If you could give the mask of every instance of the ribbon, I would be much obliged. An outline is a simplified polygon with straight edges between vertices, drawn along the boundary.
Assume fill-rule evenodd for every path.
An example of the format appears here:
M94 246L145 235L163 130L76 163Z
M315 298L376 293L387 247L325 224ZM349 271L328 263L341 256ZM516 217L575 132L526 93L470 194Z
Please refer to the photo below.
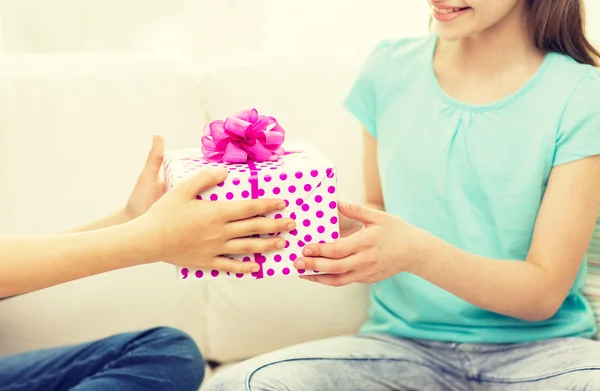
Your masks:
M250 194L252 199L256 199L259 198L258 171L254 161L250 160L247 162L250 174L249 182L251 186ZM259 270L252 274L258 279L264 278L264 272L263 265L265 258L259 253L254 253L254 260L259 266ZM254 235L254 237L259 238L261 235Z
M271 161L276 161L284 152L282 145L285 138L285 131L278 123L274 117L259 115L256 109L240 111L224 120L214 120L204 128L202 140L202 152L208 161L214 163L224 162L229 163L241 163Z
M204 128L202 140L202 152L206 160L213 163L243 163L247 164L250 172L251 198L255 199L259 198L258 170L254 162L277 161L282 155L287 154L282 147L285 137L285 131L278 123L274 117L259 115L257 109L252 109L239 112L225 119L213 121ZM263 265L266 259L261 253L254 253L254 260L259 266L259 271L251 274L259 280L264 277ZM255 238L261 235L254 235Z

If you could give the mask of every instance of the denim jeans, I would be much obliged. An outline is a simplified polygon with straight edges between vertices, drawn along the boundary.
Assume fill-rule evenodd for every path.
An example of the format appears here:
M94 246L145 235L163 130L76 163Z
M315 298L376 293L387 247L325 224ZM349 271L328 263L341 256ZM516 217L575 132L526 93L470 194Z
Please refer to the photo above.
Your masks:
M204 364L203 359L195 343L185 333L169 328L157 328L141 332L122 334L86 344L31 352L0 358L0 391L160 391L197 391L204 376Z
M476 390L503 391L535 391L553 389L575 391L585 390L600 391L600 342L584 339L570 338L520 344L463 344L401 339L385 335L359 335L329 339L303 344L254 358L220 373L206 383L202 391L226 390L231 391L290 391L357 390L380 391L403 390L436 391L472 391Z

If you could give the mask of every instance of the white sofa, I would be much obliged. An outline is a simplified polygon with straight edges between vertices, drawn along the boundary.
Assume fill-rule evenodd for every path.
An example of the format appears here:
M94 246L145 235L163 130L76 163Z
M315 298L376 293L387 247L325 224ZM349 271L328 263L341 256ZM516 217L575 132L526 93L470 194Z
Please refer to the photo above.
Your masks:
M123 204L144 161L152 134L162 134L171 148L199 145L203 124L250 106L277 117L288 132L289 140L311 140L338 166L340 198L353 202L363 202L359 127L353 118L342 109L342 101L355 76L362 59L341 57L282 57L264 52L227 58L207 65L201 73L185 65L160 59L131 56L5 56L0 63L0 234L57 232L106 214ZM254 355L304 341L355 332L367 316L368 290L363 284L333 289L291 278L258 281L178 282L172 265L158 264L100 275L0 302L0 355L85 341L120 332L163 325L180 328L193 336L208 360L226 366Z
M311 140L338 165L340 197L353 202L363 201L359 125L340 106L361 59L341 58L283 58L263 53L222 60L198 72L181 64L158 59L130 56L5 56L0 65L0 234L55 232L88 221L123 205L144 159L152 134L163 134L170 148L199 145L203 125L212 118L220 118L250 106L277 117L287 130L290 140ZM155 264L93 277L0 302L0 355L85 341L120 332L162 325L178 327L193 336L209 361L228 364L277 348L304 341L355 332L366 317L368 294L366 286L356 285L341 289L329 288L292 278L242 282L177 282L172 265Z

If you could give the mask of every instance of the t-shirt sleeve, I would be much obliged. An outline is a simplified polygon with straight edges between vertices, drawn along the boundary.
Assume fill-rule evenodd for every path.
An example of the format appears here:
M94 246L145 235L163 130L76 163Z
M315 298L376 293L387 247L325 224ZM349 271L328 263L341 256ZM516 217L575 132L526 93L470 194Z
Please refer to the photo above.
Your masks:
M558 131L554 160L554 166L568 163L573 161L591 156L600 154L600 72L594 68L580 83L571 98L564 112L560 127Z
M344 107L360 121L364 127L373 137L377 138L376 116L377 118L377 99L380 93L380 84L385 75L385 71L388 60L388 54L390 45L390 41L381 41L375 48L362 66L357 78L351 88L344 102Z

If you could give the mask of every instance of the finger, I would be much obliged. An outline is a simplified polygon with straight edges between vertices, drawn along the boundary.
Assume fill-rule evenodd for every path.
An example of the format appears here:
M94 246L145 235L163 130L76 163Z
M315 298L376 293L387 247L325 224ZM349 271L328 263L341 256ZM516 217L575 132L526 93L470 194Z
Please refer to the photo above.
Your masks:
M316 244L312 244L305 247L302 252L305 257L322 257L334 259L341 259L357 252L361 243L358 239L349 237L347 238L340 239L332 243Z
M227 254L233 254L240 255L247 254L264 253L276 250L280 250L284 248L286 243L285 240L279 237L274 237L272 238L249 238L233 239L227 242L225 246L225 250Z
M256 263L252 261L248 262L244 262L237 260L224 257L216 257L210 267L217 270L227 272L233 273L246 274L259 271L261 266Z
M351 256L346 258L340 259L316 258L309 258L301 257L294 261L294 267L299 270L317 270L322 273L331 274L341 274L356 270L359 265L359 260L358 256Z
M217 185L225 180L228 174L228 171L224 169L202 169L195 173L174 187L175 190L181 193L185 197L191 199L195 199L198 194Z
M223 215L227 221L235 221L247 219L253 217L267 214L285 209L286 205L284 200L278 199L256 199L252 200L222 202L221 206Z
M150 177L154 178L158 177L163 161L164 147L164 141L162 137L155 135L153 139L152 145L147 157L147 158L142 174Z
M374 223L378 221L386 214L381 211L363 206L355 204L350 204L339 202L338 204L338 208L341 214L351 219L357 220L363 223Z
M305 276L301 276L300 278L314 282L329 286L340 287L348 285L358 281L358 273L352 272L347 273L334 275L326 274Z
M232 222L227 225L229 237L234 238L238 238L260 234L273 234L283 232L288 232L295 229L296 224L293 219L275 219L260 217L258 218L254 218Z

